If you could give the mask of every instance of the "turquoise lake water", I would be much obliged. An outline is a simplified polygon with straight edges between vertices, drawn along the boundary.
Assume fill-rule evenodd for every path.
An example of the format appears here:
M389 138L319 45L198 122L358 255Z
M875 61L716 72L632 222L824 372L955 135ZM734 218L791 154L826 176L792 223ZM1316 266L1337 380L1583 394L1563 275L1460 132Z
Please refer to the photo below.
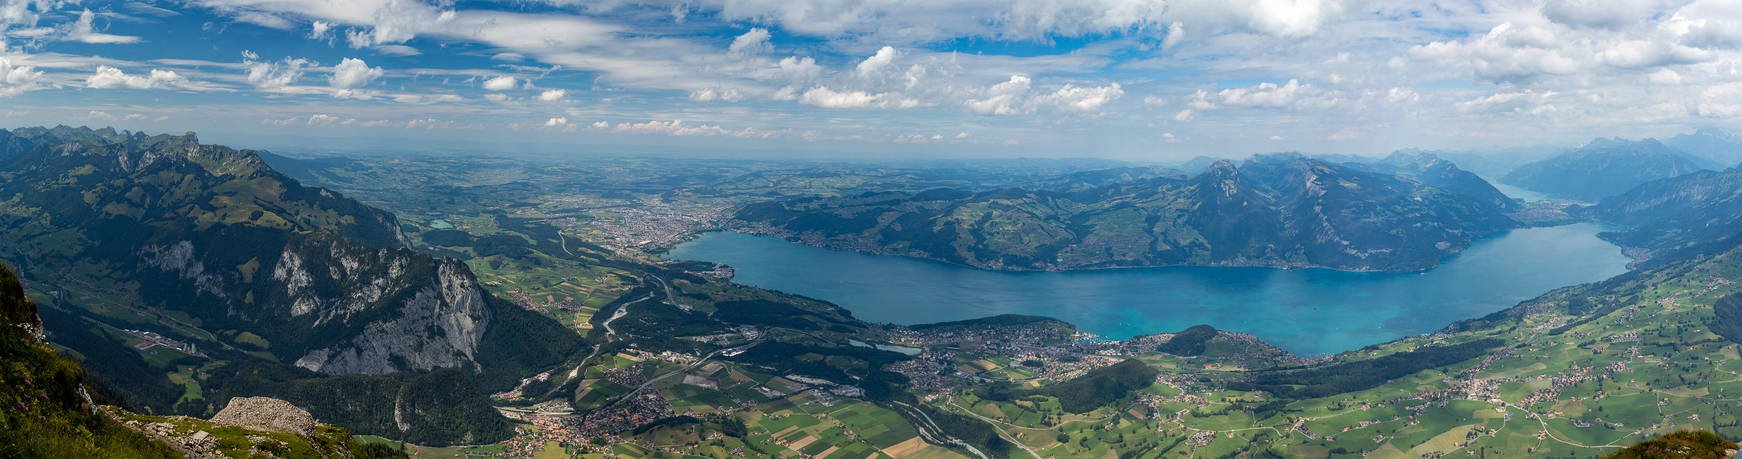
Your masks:
M1113 339L1179 330L1198 324L1252 334L1292 352L1307 356L1331 354L1439 329L1451 323L1501 310L1559 287L1605 279L1624 272L1628 261L1619 248L1595 237L1603 228L1592 223L1546 228L1521 229L1486 238L1436 268L1418 273L1362 273L1315 269L1289 270L1267 268L1181 267L1058 272L995 272L903 257L860 254L802 245L775 238L724 232L709 233L669 251L667 258L722 263L736 268L736 282L821 299L841 305L865 321L905 324L931 323L1011 313L1054 317L1074 324L1084 331Z

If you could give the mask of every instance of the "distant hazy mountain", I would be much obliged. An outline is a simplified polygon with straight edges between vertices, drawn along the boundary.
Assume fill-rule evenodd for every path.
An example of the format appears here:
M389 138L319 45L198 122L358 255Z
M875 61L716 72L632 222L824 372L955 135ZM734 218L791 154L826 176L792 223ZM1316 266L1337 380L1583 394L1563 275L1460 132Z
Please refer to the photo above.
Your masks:
M210 409L163 378L176 367L160 368L127 349L138 339L122 329L143 329L194 347L175 353L192 365L219 364L205 384L208 394L270 390L268 383L300 380L295 390L310 395L322 375L384 375L458 367L491 386L513 383L534 368L559 363L580 339L554 321L494 297L482 290L466 264L406 249L396 217L324 189L305 187L266 166L255 152L201 144L193 134L154 136L62 127L0 130L0 229L0 259L18 266L23 279L60 296L48 317L57 342L93 359L86 365L139 406L162 412L198 414ZM490 424L490 431L449 430L424 437L424 442L453 442L467 436L498 439L513 432L498 415L488 410L463 413L430 409L431 415L477 419L443 419L444 428ZM375 408L394 409L393 397L348 407L343 415L309 407L325 419L343 419ZM478 400L480 392L469 388L448 399L452 404ZM230 386L216 377L223 373L249 382ZM403 418L400 429L426 421L422 415ZM469 386L449 381L446 391Z
M1426 185L1468 198L1479 200L1509 211L1516 210L1521 206L1518 201L1506 195L1475 173L1463 169L1431 152L1415 150L1400 150L1380 160L1354 163L1347 163L1348 166L1377 172L1403 176Z
M1489 180L1495 180L1526 164L1542 160L1567 151L1567 148L1543 146L1485 151L1461 151L1405 149L1398 152L1411 153L1430 153L1438 157L1452 162L1462 169L1472 172Z
M1631 141L1618 139L1596 139L1581 148L1522 166L1503 177L1502 182L1560 197L1592 202L1624 192L1645 182L1682 175L1705 169L1701 160L1653 139Z
M1627 226L1626 230L1605 234L1607 238L1623 246L1642 248L1658 252L1670 251L1726 238L1742 233L1742 169L1731 168L1721 172L1708 170L1645 183L1623 194L1604 199L1601 203L1585 212L1600 221Z
M1187 175L1177 169L1155 166L1146 167L1122 167L1076 172L1038 181L1033 184L1030 188L1052 191L1079 191L1118 183L1144 179L1166 177L1181 178Z
M907 255L990 269L1038 270L1177 265L1325 266L1339 269L1401 271L1429 268L1482 235L1517 226L1492 197L1472 198L1401 177L1292 155L1268 155L1239 164L1221 160L1199 176L1144 179L1074 192L1009 189L977 193L944 189L913 193L871 193L843 198L814 198L749 205L736 214L734 225L740 230L779 235L807 243L868 252Z
M1667 145L1708 161L1720 168L1735 167L1742 163L1742 136L1724 130L1709 128L1702 128L1691 134L1680 134L1662 141Z

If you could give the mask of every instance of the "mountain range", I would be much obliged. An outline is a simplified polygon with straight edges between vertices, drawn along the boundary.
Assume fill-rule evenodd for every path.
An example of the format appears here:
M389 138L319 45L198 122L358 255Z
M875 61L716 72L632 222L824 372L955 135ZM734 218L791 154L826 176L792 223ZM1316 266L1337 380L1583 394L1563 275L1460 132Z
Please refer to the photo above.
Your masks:
M1597 221L1618 225L1625 228L1602 235L1616 244L1660 254L1686 249L1727 237L1742 230L1742 169L1732 168L1721 171L1703 170L1689 174L1647 182L1619 195L1606 198L1596 205L1578 212Z
M275 395L308 405L320 418L339 420L388 414L397 422L376 422L373 428L404 433L429 428L422 442L501 439L512 432L485 403L473 404L470 412L431 410L397 417L396 399L362 391L343 409L324 391L367 382L380 390L399 392L402 406L410 388L440 378L446 406L509 386L538 369L559 363L579 345L579 337L551 320L487 294L464 263L410 250L394 216L324 189L305 187L266 166L255 152L201 144L193 134L154 136L62 127L0 131L0 226L9 230L0 244L0 259L15 265L36 290L53 293L46 313L51 342L80 354L113 397L156 413L211 414L215 395ZM188 395L165 375L192 368L205 378L205 392ZM437 417L475 418L486 430L450 427L471 424ZM174 350L142 354L130 349L142 343Z
M1709 168L1707 161L1666 145L1655 139L1633 141L1616 138L1606 139L1599 138L1582 147L1539 161L1520 166L1499 179L1503 182L1558 197L1588 202L1596 202L1606 197L1616 195L1648 181L1678 176Z
M816 245L918 257L983 268L1018 270L1052 270L1179 265L1220 265L1336 268L1350 270L1407 271L1429 268L1479 237L1520 225L1505 214L1516 204L1478 178L1446 162L1425 156L1398 156L1389 161L1367 165L1334 164L1317 159L1285 154L1260 156L1238 164L1222 160L1195 177L1158 176L1067 192L1013 188L976 192L939 188L921 192L881 192L841 198L811 198L751 204L734 214L734 229L776 235Z

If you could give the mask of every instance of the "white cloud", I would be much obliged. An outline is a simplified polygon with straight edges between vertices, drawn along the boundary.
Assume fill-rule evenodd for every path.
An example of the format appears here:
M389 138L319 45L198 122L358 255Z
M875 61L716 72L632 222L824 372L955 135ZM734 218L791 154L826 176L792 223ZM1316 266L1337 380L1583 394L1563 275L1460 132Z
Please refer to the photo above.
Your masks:
M728 53L737 56L772 53L772 46L769 41L771 35L765 28L754 28L735 38L728 48Z
M829 0L703 0L696 6L717 11L727 20L772 23L794 33L822 37L867 37L887 43L923 43L961 37L981 37L997 39L1043 41L1051 37L1072 37L1123 32L1178 31L1187 26L1206 30L1251 31L1275 36L1296 37L1310 35L1346 11L1342 0L1082 0L1068 1L1046 0L973 0L951 1L927 0L894 0L871 2L844 2Z
M376 67L369 67L362 59L352 58L344 58L339 65L335 66L329 81L330 86L341 89L352 89L362 87L377 78L381 77L384 73L383 69Z
M258 56L251 52L245 51L243 65L247 73L247 81L259 87L268 88L279 88L292 85L300 78L305 68L314 64L306 59L285 57L281 62L256 62Z
M538 99L542 101L558 101L562 100L566 97L567 91L562 89L549 89L551 90L546 90L540 93Z
M393 44L391 45L380 45L375 47L375 50L383 54L398 56L413 56L422 54L422 52L411 46Z
M889 93L870 93L863 91L836 91L823 86L818 86L805 91L799 98L800 103L826 108L897 108L904 109L917 107L922 104L917 100L903 97Z
M313 126L327 126L340 121L339 117L326 114L311 114L307 120L307 124Z
M482 87L487 90L494 91L502 91L514 89L517 85L517 81L514 77L505 75L487 79L482 83Z
M1647 76L1649 82L1661 85L1672 85L1680 83L1682 79L1678 73L1668 68L1663 68Z
M1558 75L1578 72L1582 66L1560 49L1563 44L1555 34L1545 27L1507 22L1496 26L1480 37L1468 42L1440 41L1413 47L1408 51L1412 57L1431 62L1469 66L1476 77L1499 82L1517 82L1531 80L1543 75Z
M1174 115L1173 120L1183 122L1192 120L1194 117L1194 111L1191 109L1183 109Z
M1559 94L1552 91L1539 92L1531 90L1520 91L1496 93L1457 103L1453 106L1458 112L1473 113L1527 113L1535 115L1555 110L1549 102Z
M1195 93L1191 104L1193 108L1206 109L1222 107L1255 108L1294 108L1314 89L1309 85L1301 84L1297 79L1290 79L1287 83L1280 85L1268 82L1245 88L1227 88L1212 94L1201 90Z
M393 100L398 103L417 104L452 103L465 101L463 97L453 94L398 94L392 96Z
M1416 92L1408 88L1398 87L1393 87L1387 90L1386 97L1387 101L1394 104L1411 104L1420 100L1421 96Z
M1034 113L1042 107L1053 107L1076 112L1096 112L1106 103L1123 95L1120 85L1114 82L1106 86L1083 87L1067 84L1053 91L1036 94L1031 90L1032 78L1019 74L1012 76L1006 81L981 90L962 104L970 111L978 114L1001 115L1017 115Z
M1032 81L1027 75L1011 75L1009 80L992 86L986 89L980 98L967 100L964 105L973 113L997 115L1012 115L1028 113L1032 110L1023 99L1029 91Z
M1169 50L1176 46L1185 38L1184 25L1176 20L1168 25L1165 37L1161 44L1162 50Z
M279 126L288 126L303 121L303 119L298 117L287 117L289 118L277 119L270 118L266 119L262 119L260 124L264 125ZM101 113L93 111L92 114Z
M44 89L46 85L43 78L43 72L36 70L31 66L15 65L5 57L0 57L0 97L8 97L39 89Z
M318 40L328 40L333 38L332 30L333 24L325 21L316 20L311 22L311 30L307 38Z
M1575 26L1614 29L1623 27L1642 20L1649 16L1650 2L1637 0L1549 0L1542 8L1543 16L1555 22Z
M94 23L97 14L87 9L82 12L77 20L63 25L63 35L66 40L76 41L93 44L129 44L141 41L141 37L131 36L113 35L96 31ZM22 8L24 2L17 2L17 7Z
M146 76L128 75L118 68L106 66L99 66L95 72L85 80L86 87L97 89L119 88L140 89L160 89L186 86L187 80L176 72L159 69L152 69Z
M730 102L736 102L744 99L744 95L734 89L723 89L717 90L713 88L706 88L700 90L691 92L689 96L689 100L699 102L711 102L715 101Z
M1700 116L1715 118L1742 118L1742 82L1733 82L1709 87L1701 91L1697 111Z
M729 130L716 125L689 125L680 120L665 121L653 120L642 123L618 123L613 127L602 121L596 122L592 125L593 129L609 129L616 133L658 134L678 136L728 136L746 138L754 137L767 138L775 133L759 131L752 128L745 128L737 130Z
M891 46L883 46L873 55L860 62L856 68L857 73L862 76L868 76L890 65L899 53Z
M565 117L552 117L542 124L546 127L560 127L568 124L568 119Z
M791 81L801 83L814 80L822 74L822 68L810 57L801 57L792 56L781 59L778 64L781 74Z
M1625 68L1639 68L1698 63L1710 58L1710 54L1703 50L1666 42L1643 40L1630 40L1619 44L1609 46L1598 55L1599 59L1609 65Z
M1082 112L1092 112L1099 111L1104 104L1123 95L1120 85L1115 83L1106 86L1092 87L1078 87L1068 84L1051 94L1043 98L1044 102L1054 104L1067 109Z

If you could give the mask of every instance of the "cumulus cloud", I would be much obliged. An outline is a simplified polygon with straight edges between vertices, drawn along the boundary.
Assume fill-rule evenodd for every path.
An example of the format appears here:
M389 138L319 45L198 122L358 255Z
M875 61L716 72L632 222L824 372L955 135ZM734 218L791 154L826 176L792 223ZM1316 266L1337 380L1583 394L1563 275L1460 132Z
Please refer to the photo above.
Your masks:
M1679 73L1667 68L1664 68L1652 73L1646 78L1652 83L1662 85L1672 85L1680 83L1682 79Z
M562 89L549 89L551 90L546 90L540 93L538 99L542 101L558 101L562 100L566 97L567 91Z
M333 24L325 21L317 20L311 22L311 30L307 38L317 40L328 40L333 38Z
M43 80L43 72L36 70L31 66L14 65L7 57L0 57L0 97L10 97L30 91L45 88L46 84Z
M1310 97L1318 91L1310 85L1301 83L1296 79L1291 79L1282 85L1266 82L1248 87L1222 89L1213 93L1206 90L1198 90L1191 97L1187 105L1193 109L1204 110L1227 108L1293 109L1327 102Z
M981 97L967 100L964 105L971 111L980 114L1003 115L1013 115L1027 113L1030 109L1022 99L1029 90L1032 82L1031 78L1025 75L1012 75L1009 80L987 88Z
M1467 65L1476 76L1492 81L1507 82L1527 81L1542 75L1570 74L1580 70L1581 65L1561 49L1562 43L1552 30L1538 25L1520 25L1507 22L1498 25L1476 39L1469 41L1438 41L1413 47L1408 51L1412 57L1425 61L1458 65Z
M863 91L838 91L822 86L818 86L805 91L798 99L800 103L826 108L913 108L922 105L918 100L902 97L896 94L886 93L870 93Z
M306 123L311 126L326 126L340 121L339 117L326 114L311 114Z
M552 117L542 124L547 127L560 127L568 124L568 119L565 117Z
M1742 118L1742 82L1734 82L1711 86L1703 90L1700 95L1701 99L1697 106L1697 111L1700 116L1714 118Z
M339 65L335 66L329 81L330 86L341 89L353 89L361 87L382 76L384 72L382 68L368 66L362 59L352 58L344 58Z
M86 87L97 89L119 88L140 89L158 89L182 86L186 83L186 79L173 71L154 69L144 76L136 75L128 75L118 68L106 66L99 66L96 71L85 80Z
M285 57L281 62L257 62L258 55L250 51L245 51L243 66L247 73L247 81L256 86L266 88L279 88L295 84L302 74L305 68L312 66L312 62L306 59Z
M897 51L891 46L883 46L873 55L865 59L858 64L856 68L857 73L862 76L868 76L890 65L898 55Z
M771 35L765 28L754 28L735 38L728 48L728 53L737 56L772 53L772 46L769 41Z
M1114 83L1104 86L1083 87L1067 84L1052 91L1035 95L1031 89L1032 80L1028 75L1011 75L1010 80L985 88L976 96L965 101L964 105L970 112L992 115L1016 115L1033 113L1044 107L1053 107L1076 112L1097 112L1106 103L1123 95L1121 85Z
M1113 83L1107 86L1089 87L1079 87L1068 84L1053 93L1043 97L1042 102L1053 104L1069 110L1084 112L1092 112L1099 111L1104 104L1121 96L1123 92L1119 84Z
M1597 55L1601 61L1612 66L1626 68L1639 68L1698 63L1710 58L1710 53L1700 49L1660 41L1644 40L1630 40L1611 46Z
M505 75L487 79L482 83L482 87L487 90L494 91L504 91L514 89L517 85L517 81L514 77Z

